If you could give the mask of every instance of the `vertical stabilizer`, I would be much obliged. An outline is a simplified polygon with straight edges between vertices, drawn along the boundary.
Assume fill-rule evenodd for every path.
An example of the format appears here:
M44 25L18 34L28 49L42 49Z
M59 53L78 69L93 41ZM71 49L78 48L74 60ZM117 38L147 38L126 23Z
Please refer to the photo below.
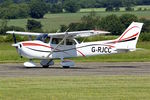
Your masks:
M136 49L136 45L141 31L143 24L143 23L136 22L132 22L131 24L123 33L117 40L118 41L117 46L118 48L131 49Z

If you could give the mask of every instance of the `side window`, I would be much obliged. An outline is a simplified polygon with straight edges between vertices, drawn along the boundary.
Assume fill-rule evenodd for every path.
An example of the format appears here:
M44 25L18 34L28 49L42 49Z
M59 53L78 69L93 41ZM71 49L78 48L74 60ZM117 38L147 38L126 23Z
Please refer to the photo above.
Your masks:
M52 44L58 44L59 42L57 38L53 38L52 40Z
M58 44L63 40L60 38L53 38L52 40L52 44ZM60 45L64 45L64 41L63 43Z
M66 39L66 45L75 45L76 44L74 40L70 39Z

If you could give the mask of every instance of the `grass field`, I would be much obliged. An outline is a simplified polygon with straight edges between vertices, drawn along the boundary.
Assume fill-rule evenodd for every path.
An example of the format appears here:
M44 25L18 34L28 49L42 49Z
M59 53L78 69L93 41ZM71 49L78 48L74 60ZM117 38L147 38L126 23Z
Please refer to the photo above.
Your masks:
M0 99L3 100L149 100L150 96L150 77L148 76L67 76L59 77L44 77L38 78L40 77L28 78L0 78Z
M150 61L150 42L139 42L137 47L140 48L142 48L142 50L138 50L134 52L125 53L121 54L105 55L101 55L97 56L85 57L73 58L71 59L77 62L129 62L127 61L132 62L136 62L143 61L141 62ZM0 63L15 62L23 62L29 60L25 58L20 58L18 54L17 53L15 48L11 46L11 43L0 43Z
M84 8L86 9L81 9L80 12L89 12L93 11L98 12L103 12L107 9L105 8ZM134 11L136 11L140 8L142 9L140 10L148 9L146 10L150 10L150 6L146 5L142 6L136 6L134 7ZM125 11L125 7L120 7L120 11Z
M88 12L80 12L76 13L69 13L53 14L46 14L43 19L35 19L41 22L43 26L43 29L45 32L50 31L58 31L56 30L60 29L60 25L64 25L63 24L67 25L72 22L79 22L82 16L87 15L90 13ZM150 11L141 11L125 12L106 12L100 11L102 12L96 12L96 14L102 17L108 15L115 14L119 16L123 14L128 13L134 14L140 18L145 18L150 19ZM17 19L13 20L8 20L8 24L9 26L13 25L14 26L18 26L24 28L26 28L27 19Z

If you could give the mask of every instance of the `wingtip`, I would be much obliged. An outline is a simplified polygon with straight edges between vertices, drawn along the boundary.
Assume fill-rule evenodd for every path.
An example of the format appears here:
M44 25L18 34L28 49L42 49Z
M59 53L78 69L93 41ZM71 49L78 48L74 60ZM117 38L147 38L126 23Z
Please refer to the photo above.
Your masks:
M97 32L107 34L111 33L111 32L100 30L94 30L94 32Z

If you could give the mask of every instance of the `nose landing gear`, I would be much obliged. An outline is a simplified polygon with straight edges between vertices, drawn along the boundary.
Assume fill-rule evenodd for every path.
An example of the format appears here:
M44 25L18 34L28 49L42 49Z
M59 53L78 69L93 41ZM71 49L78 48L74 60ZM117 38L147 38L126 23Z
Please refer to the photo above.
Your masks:
M29 61L24 63L24 66L27 67L36 67L36 65L32 60L31 58Z

